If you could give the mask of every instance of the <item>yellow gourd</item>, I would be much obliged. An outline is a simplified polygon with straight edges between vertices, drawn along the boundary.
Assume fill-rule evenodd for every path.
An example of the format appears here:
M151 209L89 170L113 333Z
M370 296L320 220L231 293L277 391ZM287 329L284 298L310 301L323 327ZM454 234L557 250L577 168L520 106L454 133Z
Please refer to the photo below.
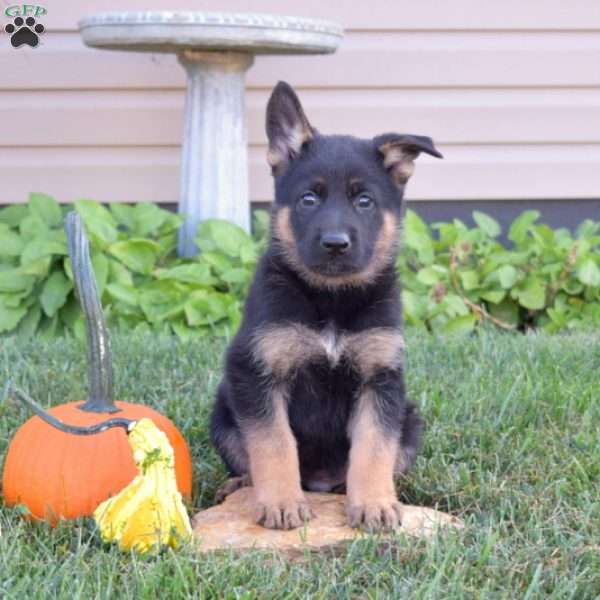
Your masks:
M165 434L157 428L150 419L143 418L130 429L128 438L139 473L130 484L118 494L100 504L94 512L94 517L99 527L102 538L108 542L117 542L121 550L127 551L133 549L143 553L153 548L168 545L175 548L183 541L190 539L192 532L188 515L177 487L174 466L174 453Z

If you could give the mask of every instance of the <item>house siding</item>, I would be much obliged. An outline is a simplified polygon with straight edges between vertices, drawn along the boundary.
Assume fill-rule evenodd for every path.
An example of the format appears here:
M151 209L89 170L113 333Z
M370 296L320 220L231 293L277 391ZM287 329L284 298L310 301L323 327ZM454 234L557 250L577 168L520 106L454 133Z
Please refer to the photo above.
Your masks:
M247 76L247 116L249 136L250 199L259 203L271 200L272 185L265 159L264 111L270 88L284 78L296 88L311 120L323 133L347 133L368 137L388 130L431 135L445 156L444 162L422 156L406 194L413 201L576 199L600 198L600 1L539 0L491 2L472 0L406 2L375 0L363 3L305 0L301 3L274 0L202 2L180 0L177 9L291 14L335 20L345 26L346 34L338 53L328 56L258 56ZM97 0L80 3L55 0L46 2L45 32L40 47L13 49L4 33L0 38L0 203L23 202L31 191L46 191L65 203L83 197L112 201L176 203L178 195L179 159L185 80L183 71L172 55L103 51L85 48L75 25L80 17L108 10L156 10L173 8L169 1L125 0L118 4Z

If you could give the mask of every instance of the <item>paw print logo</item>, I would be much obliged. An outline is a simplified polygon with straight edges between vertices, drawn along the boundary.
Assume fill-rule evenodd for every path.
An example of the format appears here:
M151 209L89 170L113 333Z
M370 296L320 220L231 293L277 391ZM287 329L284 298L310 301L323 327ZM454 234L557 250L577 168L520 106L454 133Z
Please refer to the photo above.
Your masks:
M6 24L5 29L6 33L11 34L11 38L10 38L12 46L16 48L24 44L35 47L39 44L39 34L43 33L45 29L41 23L36 24L35 19L31 16L26 18L25 21L22 17L18 16L14 18L13 23Z

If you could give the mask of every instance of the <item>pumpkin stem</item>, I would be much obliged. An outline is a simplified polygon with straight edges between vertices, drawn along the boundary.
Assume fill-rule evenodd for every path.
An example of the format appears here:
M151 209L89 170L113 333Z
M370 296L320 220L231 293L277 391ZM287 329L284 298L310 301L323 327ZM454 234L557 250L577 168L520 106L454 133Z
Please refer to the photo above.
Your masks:
M122 427L129 433L137 421L125 418L112 418L100 423L89 426L76 426L65 423L52 415L46 411L24 392L12 386L12 390L19 400L31 409L37 415L47 423L63 432L78 435L90 435L102 432L113 427Z
M89 396L87 401L77 408L88 412L108 413L120 411L115 405L113 398L113 378L110 342L89 252L89 245L81 217L74 211L67 214L65 221L65 229L67 237L69 255L71 259L73 276L76 290L85 318L88 350L88 364Z

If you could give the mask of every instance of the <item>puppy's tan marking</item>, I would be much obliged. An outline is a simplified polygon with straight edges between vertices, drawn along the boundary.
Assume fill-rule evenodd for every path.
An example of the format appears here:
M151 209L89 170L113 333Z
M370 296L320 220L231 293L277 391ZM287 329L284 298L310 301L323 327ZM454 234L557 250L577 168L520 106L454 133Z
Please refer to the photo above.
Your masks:
M395 369L401 367L404 347L404 340L399 330L393 328L379 327L346 336L343 348L361 375L364 381L368 380L381 369Z
M384 166L389 170L396 185L404 185L413 174L415 166L414 162L418 155L418 152L412 152L407 149L405 145L400 145L397 143L389 142L381 145L378 149L384 156Z
M257 331L254 336L254 359L262 365L265 374L272 374L280 378L289 375L308 362L323 354L323 347L317 333L309 328L300 324L287 324L283 325L272 325Z
M302 145L314 138L314 131L307 122L298 122L286 129L283 137L278 137L271 140L269 149L267 153L267 162L271 167L273 175L278 175L284 171L290 160L299 156Z
M265 422L249 425L244 428L244 435L250 463L250 474L254 487L256 502L256 521L268 528L279 529L289 529L298 527L311 517L311 510L301 489L299 461L296 441L290 427L287 414L287 400L285 390L276 387L272 392L273 412Z
M367 267L359 272L336 276L326 276L310 271L304 264L300 256L290 222L290 207L283 207L276 212L273 222L274 240L278 242L287 263L307 282L314 287L328 289L363 286L373 282L379 273L392 261L397 244L398 236L398 225L395 216L389 212L384 212L381 230L375 243L372 257Z
M377 419L375 408L376 396L374 391L367 389L360 396L356 414L351 421L349 430L351 442L347 480L347 510L350 526L355 527L363 527L370 530L397 527L401 520L401 504L398 502L394 486L394 469L398 458L399 440L383 430Z
M410 466L410 461L406 455L401 445L402 444L398 444L397 454L394 466L394 476L396 477L401 475L405 473L409 470Z
M394 328L378 327L351 334L338 334L331 324L319 332L303 325L295 324L273 325L260 329L255 333L253 346L254 358L262 367L265 374L273 375L278 378L289 376L309 362L317 360L328 361L334 368L343 356L348 358L366 382L381 369L395 369L401 365L404 341L400 331Z

